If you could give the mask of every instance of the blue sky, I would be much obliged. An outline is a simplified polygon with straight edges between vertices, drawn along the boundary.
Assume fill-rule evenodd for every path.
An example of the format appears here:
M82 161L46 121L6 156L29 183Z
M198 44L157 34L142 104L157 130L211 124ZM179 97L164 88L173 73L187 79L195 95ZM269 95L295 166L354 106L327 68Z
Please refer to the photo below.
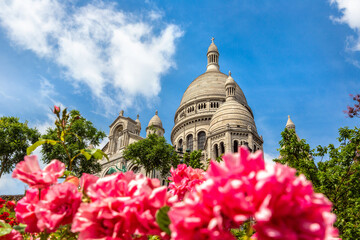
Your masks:
M263 135L265 155L267 159L277 156L278 141L289 114L296 125L299 137L306 139L312 147L336 142L338 128L344 126L352 127L359 124L358 120L346 118L342 111L352 102L348 94L360 93L360 1L354 0L249 1L139 1L104 1L14 0L0 2L0 116L16 116L43 131L53 123L50 108L55 104L78 110L98 128L108 133L110 125L122 108L125 112L125 116L134 118L139 112L143 137L148 122L157 109L165 129L165 136L169 142L175 112L188 85L206 69L206 52L213 36L220 52L220 70L226 73L231 69L232 75L244 92L248 102L254 113L259 135ZM8 175L0 178L0 194L22 193L24 187Z

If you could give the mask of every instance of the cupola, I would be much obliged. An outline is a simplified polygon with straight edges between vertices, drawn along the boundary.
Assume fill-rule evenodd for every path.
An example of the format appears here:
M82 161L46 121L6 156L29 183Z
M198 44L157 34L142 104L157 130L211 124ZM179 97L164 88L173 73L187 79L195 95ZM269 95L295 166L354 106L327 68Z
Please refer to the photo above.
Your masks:
M231 75L231 73L229 70L229 75L225 83L226 95L226 100L235 99L235 94L236 84L234 80Z
M219 52L217 47L214 42L214 38L211 38L212 42L209 47L208 49L207 56L207 71L219 71Z

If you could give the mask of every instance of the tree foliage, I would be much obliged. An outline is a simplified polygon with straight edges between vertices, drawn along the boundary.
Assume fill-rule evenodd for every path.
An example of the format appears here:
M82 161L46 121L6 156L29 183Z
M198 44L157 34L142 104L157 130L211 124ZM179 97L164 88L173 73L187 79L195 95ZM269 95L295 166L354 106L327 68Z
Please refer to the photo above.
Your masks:
M193 168L197 168L202 169L204 170L204 166L202 162L201 163L201 159L202 151L200 150L194 150L189 154L188 152L184 153L184 158L183 156L184 162L187 166L189 166Z
M89 173L91 174L99 172L101 168L100 164L97 159L99 159L97 149L87 149L91 146L95 146L99 145L101 140L107 135L103 132L96 129L91 122L80 116L80 112L76 110L72 110L68 115L65 108L60 119L59 115L60 109L57 113L54 109L54 113L57 114L60 120L55 121L56 128L49 128L42 138L48 140L54 140L59 141L60 144L44 144L42 150L43 158L44 162L48 163L53 159L57 159L65 163L69 167L68 169L77 175L81 175L83 173Z
M281 158L274 161L289 165L297 169L298 173L303 173L308 179L312 181L316 191L324 194L333 204L333 211L337 216L337 220L335 226L339 229L342 239L360 239L360 162L360 128L350 129L346 127L339 129L339 145L337 148L333 143L325 147L319 145L316 149L311 150L309 145L303 140L297 142L297 136L293 130L285 130L282 134L282 139L280 142L280 152ZM316 163L313 157L319 157L322 159Z
M27 122L23 123L19 122L19 118L13 117L0 117L0 158L1 164L0 173L0 177L5 173L10 173L17 163L23 160L26 154L26 150L30 144L36 142L40 136L40 135L36 128L34 129L28 127Z
M126 160L131 161L135 164L144 168L148 175L152 170L156 170L160 171L161 175L164 177L169 174L171 166L177 167L179 163L179 159L177 154L172 146L166 142L165 138L159 136L155 134L149 134L147 138L138 141L129 145L123 152L123 156Z
M311 150L310 145L306 143L304 139L299 140L298 137L293 129L285 129L281 134L282 138L279 143L280 145L280 155L279 159L274 159L274 161L282 164L286 164L291 167L297 169L297 174L304 174L307 179L311 180L315 188L318 186L319 182L317 175L317 167L314 161L313 154L313 150Z

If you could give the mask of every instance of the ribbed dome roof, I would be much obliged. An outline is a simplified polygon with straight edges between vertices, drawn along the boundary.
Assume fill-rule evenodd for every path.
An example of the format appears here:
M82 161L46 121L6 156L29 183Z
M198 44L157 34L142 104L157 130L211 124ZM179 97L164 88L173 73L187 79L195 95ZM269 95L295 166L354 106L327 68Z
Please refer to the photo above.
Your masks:
M225 100L226 95L225 88L225 83L228 77L226 74L220 72L214 71L209 71L211 72L206 72L195 79L188 87L183 95L180 106L189 102L196 99L216 97L222 98ZM236 87L235 98L241 103L247 106L247 102L244 94L240 87L236 83Z
M155 126L163 128L161 119L160 119L158 115L158 111L156 111L154 116L153 116L149 122L148 127L153 126Z
M226 127L227 123L228 124L233 127L234 125L246 128L249 126L256 131L256 126L252 115L248 109L237 101L233 99L228 100L223 104L222 104L220 108L216 111L211 120L209 130L211 132L215 131L218 129Z

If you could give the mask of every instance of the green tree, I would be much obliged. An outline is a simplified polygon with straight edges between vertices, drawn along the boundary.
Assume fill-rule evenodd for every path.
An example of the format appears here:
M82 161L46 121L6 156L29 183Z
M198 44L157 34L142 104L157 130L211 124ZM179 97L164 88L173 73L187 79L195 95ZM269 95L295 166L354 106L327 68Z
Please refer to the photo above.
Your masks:
M54 107L54 112L58 117L55 123L56 128L48 128L46 132L42 137L44 141L53 140L58 144L53 144L45 143L42 148L43 159L47 164L53 159L57 159L65 163L69 170L73 172L77 175L81 175L83 173L88 173L93 174L99 172L101 169L100 163L96 160L102 157L91 154L91 146L98 146L100 142L107 135L103 132L96 129L91 122L81 116L79 111L73 109L68 115L66 109L63 110L62 117L59 116L60 110L56 111Z
M1 162L0 177L5 173L10 173L17 163L23 160L26 154L26 150L29 146L31 144L37 141L40 135L36 128L28 128L27 122L23 123L19 122L19 118L13 117L0 117L0 158Z
M184 153L184 163L189 166L193 168L205 169L204 168L204 166L202 162L201 161L201 157L202 151L200 150L194 150L189 154L188 152Z
M280 145L280 149L278 149L280 153L280 157L278 159L274 159L274 161L283 164L285 164L297 170L297 174L304 174L313 184L316 189L319 184L319 180L317 174L317 170L318 170L313 157L313 150L311 150L310 145L305 142L307 141L303 139L299 140L298 137L293 129L285 129L281 134L282 138L279 143Z
M179 159L177 154L172 146L166 142L165 138L159 136L155 134L149 134L147 138L138 141L129 145L123 152L123 156L126 160L131 161L135 164L144 168L147 175L153 170L158 170L163 177L167 176L171 167L172 166L176 167L179 163Z
M342 239L360 239L360 162L360 128L349 129L347 127L339 129L339 147L335 147L332 143L326 147L318 146L315 150L311 150L305 140L298 140L294 130L285 130L282 134L282 139L280 142L280 158L273 161L286 164L296 169L298 173L304 174L308 179L312 181L316 191L324 194L333 204L333 212L338 216L335 225L339 230ZM321 159L316 163L313 157L320 157Z
M317 146L317 150L316 155L328 160L321 160L318 164L318 176L320 183L319 192L324 193L333 204L333 211L337 216L337 220L335 226L339 229L342 239L360 239L360 162L360 129L358 128L350 129L346 127L339 129L339 137L340 147L335 147L332 143L326 147Z

